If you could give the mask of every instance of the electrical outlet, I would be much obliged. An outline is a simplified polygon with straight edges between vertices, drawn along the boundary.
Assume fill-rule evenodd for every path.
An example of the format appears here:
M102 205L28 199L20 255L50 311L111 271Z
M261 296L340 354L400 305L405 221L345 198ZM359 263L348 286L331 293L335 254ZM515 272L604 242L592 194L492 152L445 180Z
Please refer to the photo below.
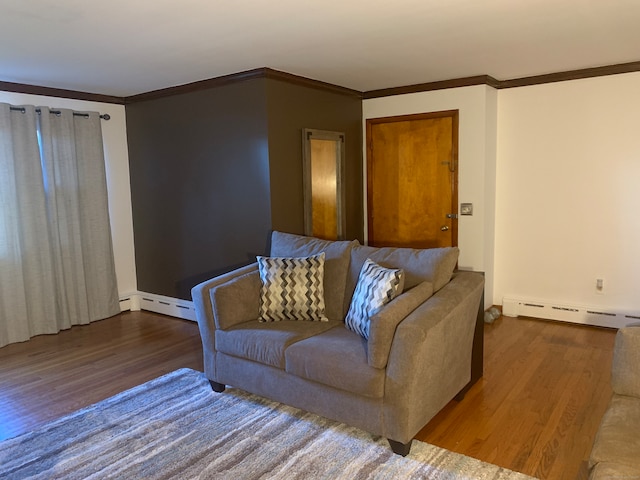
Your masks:
M596 281L596 293L599 294L604 294L604 279L601 278L597 278Z

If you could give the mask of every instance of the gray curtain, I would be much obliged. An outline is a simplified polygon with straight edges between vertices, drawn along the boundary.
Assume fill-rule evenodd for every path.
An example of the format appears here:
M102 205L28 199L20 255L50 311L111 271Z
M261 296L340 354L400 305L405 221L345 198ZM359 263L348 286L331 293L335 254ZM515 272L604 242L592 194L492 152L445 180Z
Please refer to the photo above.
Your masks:
M0 346L26 340L35 335L57 332L77 324L84 324L120 313L108 211L106 179L100 119L98 113L90 113L86 116L77 116L70 110L63 109L53 115L47 107L40 107L40 115L33 106L20 107L21 111L12 110L8 104L0 104Z

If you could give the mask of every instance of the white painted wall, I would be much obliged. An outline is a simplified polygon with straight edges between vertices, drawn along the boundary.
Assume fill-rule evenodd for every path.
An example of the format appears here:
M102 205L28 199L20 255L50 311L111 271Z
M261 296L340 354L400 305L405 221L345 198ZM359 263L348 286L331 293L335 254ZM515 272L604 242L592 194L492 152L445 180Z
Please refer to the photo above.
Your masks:
M0 91L0 102L16 105L31 105L73 109L79 111L97 111L103 114L108 113L112 119L102 122L103 135L109 196L109 206L118 289L121 297L137 291L131 198L129 175L129 163L127 145L125 107L120 105L16 93Z
M498 96L496 90L486 85L417 93L363 100L363 137L366 137L366 119L373 118L459 109L459 203L473 203L474 209L473 216L460 216L458 242L460 250L459 267L467 270L484 271L486 277L485 302L488 307L493 299L495 200L495 172L496 164L497 102ZM364 166L364 184L366 193L366 160ZM363 152L367 152L366 145L363 145ZM365 221L366 223L366 198L365 200ZM368 230L365 223L365 236Z
M459 201L474 203L474 216L459 218L460 268L487 272L485 304L502 304L504 297L523 298L542 302L593 306L640 313L640 222L637 217L640 206L640 72L496 91L490 87L477 86L364 100L363 105L364 122L369 118L458 109L460 113L459 171ZM119 293L123 296L137 291L125 117L124 106L0 91L0 102L100 111L111 115L111 120L103 122L109 200ZM604 294L596 294L595 278L604 278Z
M640 312L640 143L640 72L503 90L498 93L498 139L495 279L494 302L500 304L505 296L533 299L543 302L595 306L631 312ZM596 294L596 278L604 278L604 294Z

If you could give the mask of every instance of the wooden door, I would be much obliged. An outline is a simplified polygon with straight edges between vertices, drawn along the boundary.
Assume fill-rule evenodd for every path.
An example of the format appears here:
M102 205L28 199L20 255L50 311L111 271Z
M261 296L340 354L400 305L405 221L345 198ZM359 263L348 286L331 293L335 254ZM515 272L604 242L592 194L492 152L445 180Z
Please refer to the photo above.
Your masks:
M369 244L375 246L393 246L419 248L430 248L457 245L457 147L458 111L447 111L424 114L367 120L367 143L368 147L367 168L368 236Z

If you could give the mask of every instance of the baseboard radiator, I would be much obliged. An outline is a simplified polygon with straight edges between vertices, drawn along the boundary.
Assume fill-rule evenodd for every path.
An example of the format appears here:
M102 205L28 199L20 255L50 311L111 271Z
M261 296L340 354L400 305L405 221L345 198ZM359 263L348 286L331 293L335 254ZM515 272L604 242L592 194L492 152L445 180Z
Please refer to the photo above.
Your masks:
M515 317L522 316L612 328L620 328L632 323L640 323L640 313L620 311L608 308L580 305L553 303L513 297L505 297L503 301L502 312L504 316ZM196 321L195 309L193 302L140 291L120 296L120 305L121 311L132 310L130 311L144 310L192 321Z
M597 326L613 328L620 328L632 323L640 323L640 313L619 311L609 308L579 305L573 305L529 300L520 298L507 297L503 298L503 315L511 317L524 316Z
M144 310L188 320L196 321L195 309L193 302L160 295L143 292L134 292L129 294L121 295L120 300L120 308L122 312L128 310L135 311Z

